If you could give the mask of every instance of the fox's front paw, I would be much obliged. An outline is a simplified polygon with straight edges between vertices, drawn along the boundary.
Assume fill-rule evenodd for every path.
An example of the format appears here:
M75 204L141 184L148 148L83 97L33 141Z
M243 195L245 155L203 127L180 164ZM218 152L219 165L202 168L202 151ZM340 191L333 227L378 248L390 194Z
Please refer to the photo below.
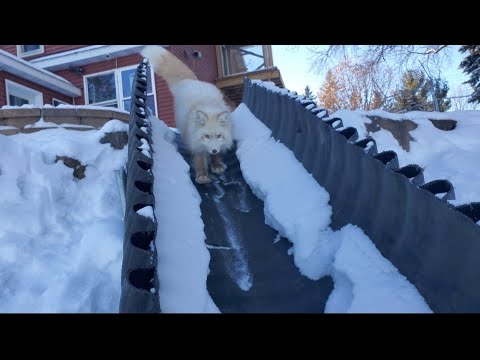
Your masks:
M195 177L195 181L200 184L204 184L212 182L208 175L198 175Z
M219 163L216 163L211 165L211 171L216 174L220 174L224 172L227 167L223 162Z

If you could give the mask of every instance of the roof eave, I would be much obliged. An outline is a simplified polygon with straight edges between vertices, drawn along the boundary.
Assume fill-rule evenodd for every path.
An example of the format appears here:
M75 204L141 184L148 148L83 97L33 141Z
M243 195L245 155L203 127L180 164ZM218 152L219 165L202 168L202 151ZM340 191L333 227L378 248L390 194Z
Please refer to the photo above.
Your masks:
M10 73L49 89L71 97L77 97L81 95L81 91L80 89L64 79L46 70L38 68L21 59L18 58L0 49L0 66L2 70Z

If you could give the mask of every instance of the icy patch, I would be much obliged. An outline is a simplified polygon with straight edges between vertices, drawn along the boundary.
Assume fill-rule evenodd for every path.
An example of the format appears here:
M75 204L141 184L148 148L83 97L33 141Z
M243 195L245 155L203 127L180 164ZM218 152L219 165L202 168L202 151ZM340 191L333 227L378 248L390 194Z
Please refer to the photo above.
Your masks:
M227 268L229 275L236 284L244 291L248 291L253 285L253 277L249 268L245 252L241 245L242 241L239 237L240 231L236 227L234 222L232 221L233 215L220 199L225 195L225 191L222 187L218 178L213 178L213 183L218 194L213 197L222 219L222 223L227 237L226 239L233 251L233 264L229 264Z

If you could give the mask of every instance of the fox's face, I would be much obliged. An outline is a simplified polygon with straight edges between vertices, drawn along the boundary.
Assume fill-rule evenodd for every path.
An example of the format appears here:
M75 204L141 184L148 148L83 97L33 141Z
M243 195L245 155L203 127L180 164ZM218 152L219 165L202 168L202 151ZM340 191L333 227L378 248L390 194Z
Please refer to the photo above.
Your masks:
M211 154L217 154L231 146L230 123L229 112L223 112L217 115L209 116L201 111L197 111L196 120L198 131L199 141L205 151Z
M220 152L225 146L224 146L226 142L225 136L221 133L213 131L203 135L200 140L206 151L210 153L211 154L216 154Z

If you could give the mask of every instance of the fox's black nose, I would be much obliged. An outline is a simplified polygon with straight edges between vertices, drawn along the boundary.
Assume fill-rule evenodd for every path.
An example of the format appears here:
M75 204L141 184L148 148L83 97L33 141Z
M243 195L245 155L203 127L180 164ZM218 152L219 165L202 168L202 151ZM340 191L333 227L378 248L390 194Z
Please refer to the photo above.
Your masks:
M218 151L215 149L213 149L212 152L214 154L216 154Z

